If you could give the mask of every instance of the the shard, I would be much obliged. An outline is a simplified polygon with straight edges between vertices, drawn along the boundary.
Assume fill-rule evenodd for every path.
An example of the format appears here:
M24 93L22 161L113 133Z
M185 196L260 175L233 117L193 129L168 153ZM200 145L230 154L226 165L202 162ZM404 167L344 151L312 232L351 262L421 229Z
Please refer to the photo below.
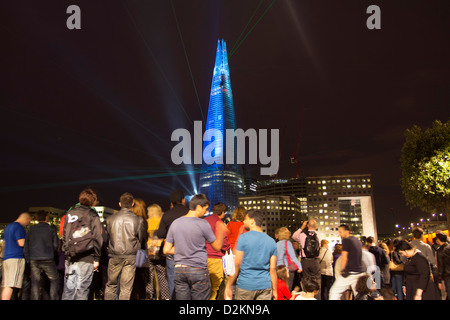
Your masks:
M215 129L221 131L223 141L216 141L217 145L223 146L220 148L215 148L213 153L206 155L202 164L202 172L200 175L200 193L206 194L211 202L211 209L215 204L220 202L226 204L229 209L228 214L238 205L238 197L244 196L244 183L242 173L242 169L235 159L233 163L227 163L226 158L226 129L236 129L236 125L228 62L226 43L223 39L218 41L215 63L213 73L206 127L206 132L209 129ZM217 163L207 164L212 158L216 159L220 156L223 160L223 164ZM203 143L203 152L214 139L207 141ZM236 148L233 153L236 157Z

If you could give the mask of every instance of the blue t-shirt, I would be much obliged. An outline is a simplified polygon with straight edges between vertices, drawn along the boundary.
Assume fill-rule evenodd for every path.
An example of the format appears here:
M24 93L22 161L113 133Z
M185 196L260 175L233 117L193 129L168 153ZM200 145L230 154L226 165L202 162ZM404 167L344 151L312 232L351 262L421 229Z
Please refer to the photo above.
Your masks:
M237 286L242 289L250 291L269 289L272 285L270 274L270 260L272 256L277 256L277 247L275 241L269 236L263 232L253 231L249 231L239 236L236 249L245 253L241 264L240 271L237 282Z
M210 243L215 241L216 238L209 223L203 219L195 217L187 217L183 216L173 221L169 229L167 236L166 241L173 244L175 248L174 260L175 264L181 264L198 268L207 268L207 261L206 240Z
M3 237L5 242L4 252L4 256L3 260L5 260L13 258L18 259L24 258L23 251L23 247L18 246L17 240L26 238L26 232L24 228L21 224L17 222L13 222L5 228Z

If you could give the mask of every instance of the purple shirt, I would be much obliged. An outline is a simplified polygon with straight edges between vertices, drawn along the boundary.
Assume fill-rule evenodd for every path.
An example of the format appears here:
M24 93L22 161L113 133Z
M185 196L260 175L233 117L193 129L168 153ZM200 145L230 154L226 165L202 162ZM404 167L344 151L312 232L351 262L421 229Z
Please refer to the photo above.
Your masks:
M180 264L198 268L207 268L207 262L206 241L211 242L215 241L215 236L208 222L203 219L195 217L189 217L183 216L173 221L169 229L167 236L166 241L174 245L175 251L174 260L175 264Z

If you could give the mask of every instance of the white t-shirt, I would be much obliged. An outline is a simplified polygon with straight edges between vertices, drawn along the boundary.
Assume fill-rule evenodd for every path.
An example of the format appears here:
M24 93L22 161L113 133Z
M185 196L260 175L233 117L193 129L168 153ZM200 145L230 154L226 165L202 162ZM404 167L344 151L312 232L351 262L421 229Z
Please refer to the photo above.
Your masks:
M301 293L298 293L295 299L296 300L317 300L317 299L313 297L309 298L304 297L304 295L307 293L303 292L299 292Z

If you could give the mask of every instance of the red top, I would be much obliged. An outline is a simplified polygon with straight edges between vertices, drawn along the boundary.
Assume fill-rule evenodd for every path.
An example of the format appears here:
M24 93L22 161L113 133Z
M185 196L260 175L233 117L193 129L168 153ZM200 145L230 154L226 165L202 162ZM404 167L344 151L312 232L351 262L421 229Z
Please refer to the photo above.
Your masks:
M222 258L224 255L226 251L230 249L230 244L227 238L226 234L224 237L222 249L221 251L215 251L212 247L208 242L206 242L206 246L207 254L208 258ZM214 234L216 235L216 224L219 223L223 223L219 216L215 214L211 214L211 215L205 218L205 220L209 223Z
M227 225L227 227L229 231L228 235L228 239L232 249L235 249L235 246L237 242L238 237L240 233L240 229L243 225L243 222L239 221L230 221Z
M279 279L277 279L277 300L290 300L292 296L291 292L289 290L287 285L283 280Z

